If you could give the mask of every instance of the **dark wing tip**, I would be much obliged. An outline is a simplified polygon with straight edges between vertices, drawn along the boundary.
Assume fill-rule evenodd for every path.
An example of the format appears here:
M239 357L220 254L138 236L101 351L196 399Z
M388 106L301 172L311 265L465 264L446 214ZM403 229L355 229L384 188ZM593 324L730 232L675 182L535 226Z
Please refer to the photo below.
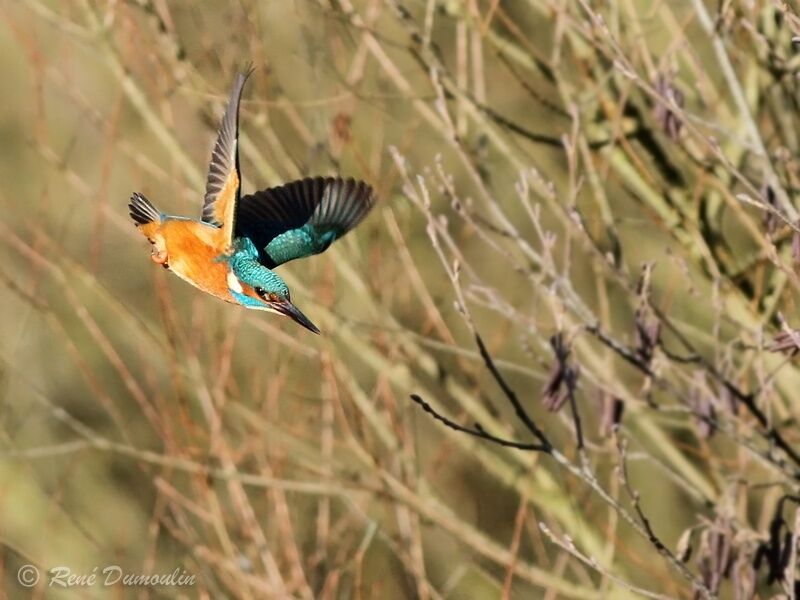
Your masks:
M237 98L236 103L238 112L238 104L239 102L238 97L241 93L241 91L249 77L250 77L255 70L252 62L244 64L243 68L238 71L231 90L229 101Z
M128 207L130 217L139 225L144 225L153 222L161 221L161 214L152 204L148 199L138 192L134 192L131 197Z
M216 206L219 196L234 171L238 174L239 169L238 158L238 143L239 113L243 88L248 78L253 72L252 65L236 75L218 132L216 141L212 150L211 159L209 164L202 215L202 221L218 227L223 226L221 215L227 213L229 206ZM235 202L237 201L239 192L237 187ZM235 205L230 212L235 213Z
M323 252L335 241L341 238L364 219L376 203L376 196L372 186L362 181L349 178L317 176L293 181L280 186L269 188L243 197L239 203L235 232L236 236L249 238L262 253L261 260L270 268L292 260ZM288 236L275 242L277 237L308 225L312 227L301 236Z
M243 65L239 72L239 76L243 78L246 81L252 74L255 70L254 64L251 60Z
M367 215L376 203L376 196L372 186L361 180L357 180L353 178L331 177L327 178L315 178L320 181L316 184L323 189L323 197L320 202L318 209L311 220L312 223L323 225L335 225L341 228L343 234L357 226Z

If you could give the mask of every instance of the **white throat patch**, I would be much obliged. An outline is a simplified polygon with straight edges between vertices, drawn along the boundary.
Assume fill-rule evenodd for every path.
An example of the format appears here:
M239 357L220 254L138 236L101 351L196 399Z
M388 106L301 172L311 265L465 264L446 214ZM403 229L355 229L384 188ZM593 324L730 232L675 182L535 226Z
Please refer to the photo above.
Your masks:
M230 290L240 294L243 293L243 289L238 279L233 272L229 270L227 274L227 284Z

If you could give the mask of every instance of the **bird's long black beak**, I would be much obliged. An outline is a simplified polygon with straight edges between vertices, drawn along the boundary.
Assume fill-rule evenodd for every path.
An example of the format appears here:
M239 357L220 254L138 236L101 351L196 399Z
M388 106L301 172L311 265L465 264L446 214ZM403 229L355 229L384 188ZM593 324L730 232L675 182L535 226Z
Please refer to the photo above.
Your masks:
M289 317L297 323L316 334L320 334L320 331L314 323L309 319L294 305L289 301L283 301L272 304L273 308L277 310L281 313Z

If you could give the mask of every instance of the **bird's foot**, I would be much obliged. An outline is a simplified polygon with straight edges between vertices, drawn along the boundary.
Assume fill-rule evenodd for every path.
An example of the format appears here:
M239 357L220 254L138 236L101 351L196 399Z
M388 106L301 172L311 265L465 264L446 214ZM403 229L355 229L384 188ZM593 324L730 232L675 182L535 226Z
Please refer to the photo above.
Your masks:
M153 245L151 255L151 259L156 263L168 268L168 256L165 241L161 235L157 235L150 240Z
M160 249L155 245L151 254L151 258L154 262L168 268L168 255L166 250Z

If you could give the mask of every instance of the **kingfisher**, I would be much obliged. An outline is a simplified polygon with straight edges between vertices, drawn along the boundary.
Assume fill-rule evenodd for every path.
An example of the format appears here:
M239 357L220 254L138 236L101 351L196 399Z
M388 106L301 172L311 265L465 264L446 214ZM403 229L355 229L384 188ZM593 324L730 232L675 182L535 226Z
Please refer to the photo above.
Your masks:
M243 88L252 69L236 77L211 156L201 219L164 214L141 193L133 193L129 205L130 215L139 230L152 244L151 259L197 288L227 302L258 310L268 311L287 316L314 333L321 332L292 302L288 285L273 269L289 261L321 253L364 219L375 203L375 195L371 186L362 181L337 177L314 177L295 181L240 197L241 182L238 152L239 105Z

